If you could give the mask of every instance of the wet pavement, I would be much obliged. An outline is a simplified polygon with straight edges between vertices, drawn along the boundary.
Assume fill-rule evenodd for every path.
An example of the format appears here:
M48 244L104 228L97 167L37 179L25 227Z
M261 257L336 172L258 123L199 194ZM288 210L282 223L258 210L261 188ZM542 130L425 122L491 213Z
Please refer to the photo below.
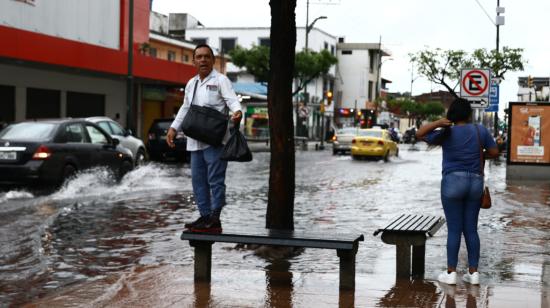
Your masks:
M332 156L330 148L324 151L298 151L296 157L295 229L363 233L366 241L360 244L356 264L356 292L338 292L339 261L334 250L308 249L288 259L279 259L277 255L236 248L234 244L214 243L212 254L212 282L208 284L193 282L193 249L179 238L183 223L196 217L188 166L150 164L132 172L119 183L113 182L105 170L97 170L80 175L57 192L40 196L24 191L0 192L0 306L175 307L375 307L549 307L550 255L550 183L530 182L506 182L505 164L492 163L487 167L486 178L493 197L493 209L481 211L479 228L482 246L480 269L481 285L477 288L461 282L453 288L434 281L445 266L445 226L426 244L426 277L412 281L395 279L395 248L372 236L373 232L399 213L417 213L442 215L439 194L441 151L437 150L426 151L422 144L413 152L408 145L401 145L400 157L388 162L354 161L348 156ZM223 224L263 227L265 223L269 169L269 153L256 152L252 163L230 163L227 179L227 207L222 215ZM463 246L459 261L459 273L465 270L466 254Z

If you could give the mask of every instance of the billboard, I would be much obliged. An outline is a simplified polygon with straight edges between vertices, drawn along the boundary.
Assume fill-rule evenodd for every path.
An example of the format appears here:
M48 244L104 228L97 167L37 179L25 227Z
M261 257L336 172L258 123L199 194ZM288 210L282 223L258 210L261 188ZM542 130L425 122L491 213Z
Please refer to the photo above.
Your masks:
M510 103L509 131L508 136L509 144L508 163L527 164L550 164L550 104L524 103Z

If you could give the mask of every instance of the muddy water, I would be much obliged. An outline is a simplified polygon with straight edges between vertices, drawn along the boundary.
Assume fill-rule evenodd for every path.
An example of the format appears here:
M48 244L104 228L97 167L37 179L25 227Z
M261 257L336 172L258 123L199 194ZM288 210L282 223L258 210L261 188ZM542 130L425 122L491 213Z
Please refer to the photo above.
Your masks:
M117 185L103 169L82 174L54 194L36 196L26 191L0 192L0 306L37 302L67 303L100 306L124 302L136 294L127 286L146 281L150 295L155 291L187 295L185 290L171 290L166 278L180 276L187 280L192 269L192 248L178 239L183 223L196 217L193 201L188 167L151 164L133 171ZM380 291L368 299L374 306L393 307L392 295L412 286L394 282L394 248L383 243L371 233L400 212L442 215L439 198L441 151L426 151L421 145L416 152L403 145L400 157L388 163L352 160L347 156L333 156L328 152L297 152L295 216L295 229L359 232L365 234L366 240L361 244L357 257L358 286L364 283ZM481 211L480 234L482 241L481 274L486 286L499 285L537 289L547 288L542 278L548 270L550 250L548 243L550 235L550 183L505 182L505 164L492 163L487 168L487 183L492 189L494 209ZM216 270L227 274L224 281L215 281L211 287L197 285L188 294L202 294L217 286L238 290L239 285L262 293L273 287L281 297L257 299L265 304L274 300L306 304L309 300L296 292L297 285L306 290L305 294L337 276L339 263L334 251L310 249L290 258L281 264L276 254L258 255L248 250L240 250L229 244L215 244L213 248L213 262ZM228 169L227 184L227 207L222 216L224 225L264 227L269 173L269 153L256 153L254 161L244 164L232 163ZM427 244L426 281L415 283L419 290L426 289L427 299L436 305L437 298L432 299L436 286L431 282L445 266L445 227ZM249 273L248 285L238 279L242 273ZM466 256L462 249L459 264L465 264ZM257 277L259 271L271 278Z

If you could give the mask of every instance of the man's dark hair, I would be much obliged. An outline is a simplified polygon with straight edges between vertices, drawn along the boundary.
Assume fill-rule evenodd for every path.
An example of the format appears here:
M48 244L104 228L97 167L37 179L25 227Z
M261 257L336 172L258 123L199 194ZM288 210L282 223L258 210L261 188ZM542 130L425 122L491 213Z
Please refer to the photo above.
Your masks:
M196 46L193 51L193 60L195 57L196 50L198 50L200 48L205 48L209 49L210 52L213 58L215 58L214 55L214 53L212 49L209 45L205 44L200 44Z

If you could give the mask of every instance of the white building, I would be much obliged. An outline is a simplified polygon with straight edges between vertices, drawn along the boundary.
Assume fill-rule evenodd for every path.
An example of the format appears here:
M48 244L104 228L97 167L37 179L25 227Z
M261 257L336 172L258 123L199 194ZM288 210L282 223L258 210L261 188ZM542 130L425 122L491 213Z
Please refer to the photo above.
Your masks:
M198 27L185 30L185 39L197 43L206 43L221 53L227 53L238 45L247 49L255 45L259 45L270 46L270 27L215 27L211 28L207 27ZM317 28L312 28L309 34L308 43L308 48L313 51L320 51L324 49L330 51L332 55L336 56L336 50L337 38ZM335 80L336 66L332 66L326 79L320 78L309 83L307 87L307 91L310 95L310 102L317 102L323 98L324 92L328 89L333 89L331 80ZM255 82L254 77L232 64L228 64L226 73L233 81L244 82ZM300 51L304 49L305 45L305 28L297 27L297 34L296 51Z
M361 125L361 121L365 121L363 126L367 125L370 118L372 125L376 120L374 116L375 107L374 102L381 92L381 71L383 62L382 57L391 55L389 51L385 50L381 44L375 43L346 43L341 39L337 46L338 69L337 80L335 87L336 92L335 119L338 125L352 126L356 123Z
M531 87L528 87L528 77L518 77L518 101L522 102L535 101L543 101L550 102L550 77L531 77L532 83Z

